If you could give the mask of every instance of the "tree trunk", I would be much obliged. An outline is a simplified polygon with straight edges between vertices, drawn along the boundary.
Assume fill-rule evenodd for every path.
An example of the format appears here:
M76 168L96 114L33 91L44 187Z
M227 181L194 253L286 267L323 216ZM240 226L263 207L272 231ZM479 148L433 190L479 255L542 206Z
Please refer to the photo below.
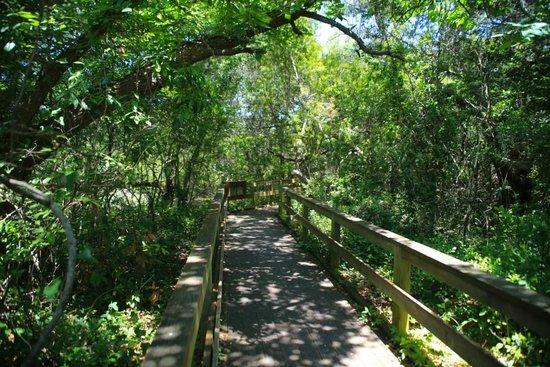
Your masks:
M185 172L183 177L181 195L178 199L182 203L187 204L190 200L190 195L192 178L194 171L195 166L198 161L201 152L204 145L204 138L198 145L196 145L185 167Z

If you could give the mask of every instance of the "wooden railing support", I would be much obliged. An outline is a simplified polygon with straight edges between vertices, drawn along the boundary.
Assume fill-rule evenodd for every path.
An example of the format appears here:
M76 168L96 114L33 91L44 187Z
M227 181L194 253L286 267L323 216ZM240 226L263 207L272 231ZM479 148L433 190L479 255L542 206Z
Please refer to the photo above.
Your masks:
M225 214L226 196L228 192L222 189L217 194L210 209L205 218L195 241L195 246L190 253L170 299L151 345L147 350L142 366L147 367L172 366L192 366L195 348L204 348L207 343L212 348L212 333L208 330L215 325L215 321L208 316L213 311L212 302L218 301L212 297L214 269L219 269L223 260L216 252L220 249L217 245L220 228ZM216 354L215 350L206 351L207 359L212 360Z
M282 183L281 182L278 186L278 216L280 219L281 221L283 218L283 214L284 208L283 208L285 193L283 189Z
M213 367L217 366L219 343L220 326L222 294L223 270L224 242L225 224L223 219L220 225L220 233L217 240L216 249L215 267L212 268L212 289L210 293L210 307L207 312L208 318L206 321L206 328L204 342L204 347L202 365L204 367ZM222 220L225 216L225 207L222 213Z
M302 218L303 216L306 220L310 220L310 210L306 205L302 205L301 212ZM301 227L302 232L302 236L305 238L308 234L308 230L307 226L303 225Z
M394 284L404 290L405 292L410 293L411 281L411 264L403 258L401 248L396 248L394 253L393 276ZM409 326L409 315L405 309L395 302L392 302L392 322L399 333L407 333Z
M272 181L269 186L269 191L273 193L274 192L275 192L274 182ZM269 206L270 205L272 205L274 200L273 201L273 196L269 196L268 199Z
M225 184L225 190L228 201L250 199L255 207L257 204L262 202L262 198L267 200L271 204L279 194L279 191L283 185L288 185L292 187L292 179L278 179L276 180L267 180L245 181L227 181ZM273 189L277 186L277 190Z
M287 219L286 219L288 227L291 227L293 220L293 216L287 209L286 211L286 215ZM284 203L289 207L291 207L291 199L289 195L284 195Z
M252 199L252 206L255 207L256 207L256 195L255 195L257 191L256 183L255 182L251 182L250 184L251 190L250 189L250 194L252 194L251 201Z
M205 352L209 349L208 345L209 341L209 321L211 312L211 308L215 306L212 301L212 286L213 284L212 279L214 263L209 269L207 275L206 286L206 290L202 307L198 333L195 344L195 350L198 352L194 352L194 359L196 360L202 351ZM215 261L216 255L216 246L214 243L213 248L214 246L213 262ZM196 356L195 353L199 353Z
M336 274L340 265L340 258L334 248L329 246L328 249L328 265L330 270ZM331 219L331 232L330 236L335 242L341 243L341 228L340 224Z

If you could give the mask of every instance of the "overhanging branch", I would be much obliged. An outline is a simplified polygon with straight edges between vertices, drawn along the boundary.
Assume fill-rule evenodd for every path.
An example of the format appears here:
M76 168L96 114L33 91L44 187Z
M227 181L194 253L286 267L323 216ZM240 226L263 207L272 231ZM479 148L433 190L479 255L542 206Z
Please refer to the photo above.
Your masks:
M385 50L375 49L366 45L362 39L354 32L350 29L342 24L334 20L327 17L314 12L304 10L299 12L299 15L302 17L310 18L329 25L336 28L346 35L353 39L357 44L361 51L372 56L387 56L398 59L404 61L403 56L398 54L393 51L389 50Z

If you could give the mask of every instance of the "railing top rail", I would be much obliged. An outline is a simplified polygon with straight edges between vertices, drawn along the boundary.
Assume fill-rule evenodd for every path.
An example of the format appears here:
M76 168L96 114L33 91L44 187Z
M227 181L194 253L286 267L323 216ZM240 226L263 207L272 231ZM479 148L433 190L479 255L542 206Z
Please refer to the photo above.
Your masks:
M407 261L433 275L440 280L469 294L474 298L494 308L545 337L550 337L550 298L526 288L512 283L476 268L473 264L465 262L443 253L423 244L416 242L367 222L361 219L339 211L317 200L303 196L297 192L285 187L284 191L291 197L305 205L374 243L394 252L399 251Z
M225 190L225 194L228 200L233 201L233 200L252 199L264 197L273 197L277 195L282 184L283 185L291 185L295 182L291 179L270 179L266 180L238 181L226 181L224 185Z
M293 179L264 179L260 180L233 180L227 181L224 183L231 185L246 183L264 184L277 183L291 183Z
M196 342L205 296L208 290L213 259L214 247L217 238L221 215L225 201L223 190L219 190L216 195L199 232L193 249L190 253L163 315L162 319L151 345L147 350L143 365L147 367L166 366L190 366Z

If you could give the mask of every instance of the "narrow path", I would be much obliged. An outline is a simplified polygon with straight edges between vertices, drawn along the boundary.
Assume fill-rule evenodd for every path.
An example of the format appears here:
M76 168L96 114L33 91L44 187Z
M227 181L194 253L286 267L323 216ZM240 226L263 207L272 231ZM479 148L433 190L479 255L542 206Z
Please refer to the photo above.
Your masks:
M275 215L275 211L268 209L257 209L229 216L224 277L224 313L222 321L226 332L222 340L222 346L227 355L226 366L252 366L400 366L398 360L369 328L364 326L358 321L355 311L347 301L345 295L333 285L326 275L310 258L298 248L294 239L285 230Z

